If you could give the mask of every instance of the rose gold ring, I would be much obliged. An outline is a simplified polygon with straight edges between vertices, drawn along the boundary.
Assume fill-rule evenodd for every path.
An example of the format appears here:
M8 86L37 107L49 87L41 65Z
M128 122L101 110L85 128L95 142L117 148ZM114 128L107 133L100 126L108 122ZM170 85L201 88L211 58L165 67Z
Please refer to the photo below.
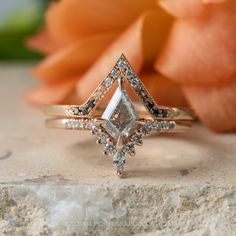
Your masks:
M122 173L127 155L135 156L135 145L142 145L142 138L156 132L179 132L184 131L191 126L191 122L195 119L190 109L162 107L158 105L151 96L139 78L133 70L124 55L122 55L106 78L102 81L89 98L83 105L47 105L44 110L47 115L52 117L46 120L47 127L68 129L85 130L91 130L92 133L98 135L97 142L104 145L104 154L111 157L115 168L119 177ZM142 103L133 103L124 87L125 82L129 84ZM105 108L100 105L101 101L111 88L116 85L116 90Z

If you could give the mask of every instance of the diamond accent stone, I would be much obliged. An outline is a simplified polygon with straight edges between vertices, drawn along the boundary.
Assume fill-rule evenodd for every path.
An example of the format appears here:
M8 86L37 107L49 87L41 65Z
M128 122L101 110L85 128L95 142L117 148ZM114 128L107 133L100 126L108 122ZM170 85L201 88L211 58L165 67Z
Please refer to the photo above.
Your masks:
M136 78L132 78L131 83L133 87L137 88L140 84L139 80Z
M153 112L154 116L159 117L164 117L164 118L169 116L168 111L165 109L158 108L154 108L152 111L152 114Z
M106 87L111 87L113 83L114 82L112 78L108 77L107 77L104 82Z
M92 133L95 134L99 134L100 130L98 126L93 125L92 129Z
M77 123L78 123L78 127L82 129L83 128L85 123L84 124L84 120L78 120Z
M98 137L98 143L102 144L106 144L109 140L109 135L105 134L106 133L101 133Z
M112 160L113 162L113 166L118 172L122 172L124 168L125 160L126 160L125 155L123 152L115 152L117 153L113 156Z
M72 110L73 114L76 115L80 114L82 110L78 107L73 107Z
M115 146L111 144L106 144L108 145L105 145L104 149L104 153L105 155L114 156L115 155L117 151Z
M135 154L135 151L134 144L125 144L123 150L124 152L132 156L136 155Z
M153 127L158 131L160 131L162 127L161 122L156 120L155 122L154 120Z
M120 59L117 64L120 69L124 70L126 67L126 62L122 59Z
M165 130L169 130L170 128L170 122L168 121L163 121L162 124L162 128Z
M146 121L144 125L140 128L140 132L144 134L144 135L148 135L152 129L153 127L153 122L151 120L147 120L149 121Z
M111 71L111 75L114 79L118 79L120 76L120 72L118 70L114 69Z
M128 95L125 90L118 87L110 101L102 116L102 119L106 120L103 125L103 126L109 134L113 137L117 144L118 141L124 143L126 143L127 138L129 137L132 132L136 129L137 125L136 120L139 118L137 113Z
M66 127L72 129L76 129L78 126L77 120L72 119L70 120L69 120L65 123Z
M88 115L89 113L89 112L88 108L84 107L86 108L83 108L82 113L84 115Z
M128 68L125 72L125 76L129 79L131 79L134 75L132 70Z
M174 129L175 123L174 121L162 121L161 125L162 127L162 129L167 130L167 131L172 129L173 127Z
M90 130L92 130L93 126L94 128L94 123L92 121L88 121L86 124L86 128Z
M131 134L130 141L136 145L142 145L142 135L134 133L132 136Z
M92 99L88 101L86 105L87 108L90 109L94 108L95 104L95 99Z

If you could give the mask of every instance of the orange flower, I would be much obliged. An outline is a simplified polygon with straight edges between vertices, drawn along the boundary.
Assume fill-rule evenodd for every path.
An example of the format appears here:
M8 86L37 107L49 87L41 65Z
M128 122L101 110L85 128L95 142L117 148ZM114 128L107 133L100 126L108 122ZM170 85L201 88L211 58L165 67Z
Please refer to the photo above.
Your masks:
M180 105L185 103L183 96L177 84L161 77L160 74L154 71L154 62L161 49L169 31L173 18L167 13L153 0L124 0L114 1L106 0L98 1L90 0L86 1L74 0L63 0L51 5L46 14L46 24L45 29L35 36L28 40L28 45L41 51L48 55L34 70L34 75L41 80L42 84L40 88L33 89L28 95L31 101L38 104L68 102L73 96L73 102L79 103L87 98L92 91L106 75L119 56L124 53L134 67L136 71L140 72L147 85L152 88L169 87L169 91L176 89L179 92L171 93L173 99L169 98L162 91L159 100L162 104L167 104ZM154 83L160 86L153 86Z
M39 34L28 40L28 45L45 53L47 57L35 68L34 74L41 82L41 86L32 90L28 94L28 98L36 104L53 103L80 103L85 100L97 85L106 75L118 57L124 53L159 104L164 105L181 106L186 105L186 97L204 123L216 130L231 130L236 128L236 89L236 81L235 77L236 67L236 47L234 39L236 35L236 4L235 0L135 0L118 0L114 1L106 0L62 0L51 5L46 13L46 26Z

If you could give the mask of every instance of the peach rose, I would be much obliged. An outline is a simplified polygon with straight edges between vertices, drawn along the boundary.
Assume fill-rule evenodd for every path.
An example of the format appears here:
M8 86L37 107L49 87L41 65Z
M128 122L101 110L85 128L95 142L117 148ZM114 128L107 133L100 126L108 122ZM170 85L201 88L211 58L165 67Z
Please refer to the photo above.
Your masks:
M118 57L124 53L156 100L160 105L183 106L188 104L195 109L196 113L204 124L216 131L231 131L236 129L236 0L118 0L114 1L106 0L61 0L50 5L46 15L46 24L43 30L27 41L29 46L47 54L46 58L35 67L34 74L42 84L28 93L30 101L37 104L54 103L80 103L85 100L98 84L107 74Z

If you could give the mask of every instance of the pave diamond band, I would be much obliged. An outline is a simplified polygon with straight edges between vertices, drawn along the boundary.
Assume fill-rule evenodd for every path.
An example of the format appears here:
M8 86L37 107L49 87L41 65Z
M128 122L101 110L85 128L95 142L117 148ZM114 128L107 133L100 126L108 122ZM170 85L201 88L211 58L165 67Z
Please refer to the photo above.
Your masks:
M46 120L47 127L80 130L90 130L92 134L97 135L97 143L103 145L103 153L111 158L114 167L118 175L122 174L127 156L135 156L135 146L140 146L143 142L143 138L153 133L166 132L178 132L183 131L190 127L191 122L194 118L190 110L182 108L171 108L158 106L144 86L142 82L134 72L123 54L118 60L114 67L108 75L96 89L83 105L50 105L45 107L45 113L52 117ZM107 94L111 87L116 86L117 87L113 95L104 109L100 105L102 98ZM126 82L133 90L141 102L138 104L132 102L124 86Z
M190 123L181 121L167 121L140 119L135 121L136 123L136 129L132 130L127 136L113 136L108 127L103 125L108 121L99 118L95 118L91 119L87 118L52 118L46 120L46 126L52 128L56 128L76 130L89 130L93 134L97 136L97 143L105 146L103 153L108 156L112 157L113 166L120 177L124 168L125 161L127 156L135 156L135 146L141 146L143 143L142 139L147 136L152 134L159 133L176 132L180 132L185 131L190 128Z
M47 119L45 123L47 127L52 128L68 129L77 130L85 130L92 131L99 127L100 128L104 129L103 125L106 121L105 119L103 124L102 120L99 118L90 119L86 118L77 118L79 119L71 118L50 118L52 119ZM140 129L138 131L143 134L142 135L146 136L150 133L157 132L180 132L187 131L191 126L192 125L188 122L176 121L167 121L153 120L149 120L139 119L141 120L137 120Z

